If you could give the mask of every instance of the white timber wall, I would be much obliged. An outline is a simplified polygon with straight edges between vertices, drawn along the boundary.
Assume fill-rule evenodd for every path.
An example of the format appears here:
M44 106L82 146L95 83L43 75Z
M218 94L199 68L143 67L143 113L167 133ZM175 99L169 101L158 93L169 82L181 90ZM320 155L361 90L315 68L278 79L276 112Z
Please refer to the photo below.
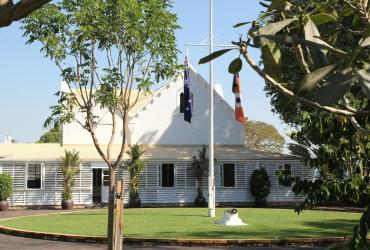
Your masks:
M254 198L249 191L249 180L254 170L258 168L263 164L268 173L272 185L270 194L267 198L267 202L287 202L302 201L302 197L294 195L290 188L284 187L278 184L275 173L279 166L284 164L291 164L292 172L293 176L298 176L304 179L312 180L313 176L313 170L309 167L303 165L298 161L285 161L279 160L259 161L256 160L252 161L237 161L233 162L227 161L216 161L215 166L216 198L216 203L229 202L236 202L240 203L249 202L254 202ZM174 162L164 161L167 163L173 163L175 167L175 174L174 187L161 187L159 167L162 162L145 162L145 169L142 174L140 185L140 196L142 203L160 204L173 203L193 203L197 193L196 188L196 181L192 174L191 162ZM62 177L58 163L43 163L42 172L42 189L27 189L25 176L26 167L26 163L4 163L0 165L0 169L4 173L10 174L13 178L13 195L9 199L10 205L60 205L62 197ZM92 204L92 173L91 164L84 163L76 180L73 195L74 204ZM221 165L224 163L230 163L235 164L235 187L222 187L221 182ZM118 181L124 174L125 180L125 203L129 202L129 173L121 168L116 171ZM207 187L207 178L204 178L203 189L204 197L208 198Z
M62 180L62 174L60 170L60 166L55 162L53 163L42 163L42 168L41 173L42 177L41 181L43 186L39 189L27 189L26 170L26 163L2 163L2 172L11 175L13 179L13 195L8 199L11 205L61 205L63 187ZM88 164L83 164L80 173L77 175L74 187L73 198L74 204L92 204L92 175L91 166Z
M254 170L258 168L263 164L268 173L272 185L270 194L267 198L267 202L298 202L303 200L302 197L294 195L290 188L279 185L275 173L278 169L279 165L287 164L291 164L293 176L298 176L304 179L312 180L313 176L313 171L310 167L302 165L299 161L244 161L236 162L224 161L226 162L219 161L215 163L216 202L230 202L241 203L248 202L252 203L255 199L249 190L249 181ZM140 198L142 203L162 204L171 203L192 203L197 195L196 185L196 181L192 174L191 162L172 162L175 166L175 187L161 187L160 182L159 167L161 163L157 162L145 163L145 169L142 174L140 185ZM221 187L221 165L224 163L231 163L235 164L235 187ZM207 178L204 178L203 189L204 198L208 198L207 182ZM125 203L129 202L129 190L125 189ZM127 172L125 173L126 185L127 188L129 184L129 176ZM118 174L117 178L122 177L122 172Z
M183 145L197 145L208 144L209 132L209 85L199 74L190 69L191 92L193 93L193 115L191 124L184 121L184 114L180 112L180 93L183 92L183 78L179 77L163 88L150 102L137 112L130 122L131 134L132 143L164 145L162 144ZM214 91L214 101L215 105L214 114L214 126L215 144L244 145L244 125L235 120L235 112L218 93Z

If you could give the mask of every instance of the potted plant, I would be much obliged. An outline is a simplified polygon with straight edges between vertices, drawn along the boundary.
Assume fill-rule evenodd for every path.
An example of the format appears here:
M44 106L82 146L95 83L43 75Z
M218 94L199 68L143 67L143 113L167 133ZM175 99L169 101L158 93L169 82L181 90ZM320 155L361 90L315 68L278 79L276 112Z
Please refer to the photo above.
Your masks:
M130 158L130 161L126 164L125 168L129 171L130 175L130 180L129 189L130 187L129 196L129 207L133 208L137 208L141 207L141 201L139 195L139 187L141 175L141 173L144 169L144 165L141 161L140 158L144 153L145 152L139 144L133 144L127 152Z
M197 207L205 207L206 205L206 200L203 195L203 179L208 169L209 160L206 156L206 146L202 146L204 147L200 150L198 150L198 158L195 156L193 156L192 166L193 171L193 175L195 176L197 184L197 196L194 201L194 205Z
M262 207L266 206L266 197L269 195L271 187L271 183L268 175L264 167L255 170L252 174L250 181L250 191L255 198L255 202L257 207Z
M63 187L62 200L61 204L62 208L66 210L74 208L73 207L73 202L72 198L73 188L75 181L76 177L80 171L80 166L81 162L79 156L79 152L65 150L65 154L61 159L62 161L61 170L63 177Z
M10 175L6 174L0 174L0 211L4 211L8 210L9 206L7 199L11 196L12 192L13 183L12 178Z

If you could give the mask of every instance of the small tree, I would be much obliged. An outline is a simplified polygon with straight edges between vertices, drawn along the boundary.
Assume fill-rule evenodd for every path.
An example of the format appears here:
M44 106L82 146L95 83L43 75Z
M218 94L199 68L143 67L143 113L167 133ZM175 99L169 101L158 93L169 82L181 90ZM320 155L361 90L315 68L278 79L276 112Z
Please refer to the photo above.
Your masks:
M193 168L193 175L195 176L197 183L197 196L194 202L196 206L205 206L206 202L206 201L203 195L203 179L208 169L208 166L209 160L206 156L206 146L203 146L201 150L198 150L198 158L195 156L193 156L192 166Z
M250 181L250 191L255 198L256 200L256 205L261 205L265 206L266 202L265 198L269 195L271 187L271 183L269 177L265 168L259 168L261 169L256 169L252 174Z
M62 202L62 206L65 210L66 209L72 208L73 204L72 199L73 188L75 181L76 177L80 171L80 166L81 162L79 156L79 152L65 150L65 154L62 158L61 161L62 160L61 170L63 177L63 185ZM70 201L68 205L67 206L66 201Z
M139 144L135 144L131 146L130 145L130 150L127 151L127 153L130 157L131 159L127 165L124 167L128 170L130 174L130 197L129 206L132 207L140 207L141 203L139 195L139 186L140 182L141 174L144 169L144 165L141 161L140 158L145 152Z
M172 5L171 0L153 0L149 1L133 0L110 1L92 0L75 1L71 0L64 0L53 4L48 4L25 19L23 27L29 43L40 42L42 46L41 51L56 64L60 71L63 79L68 87L68 92L58 92L59 99L58 103L52 107L52 116L46 121L45 125L62 124L75 122L88 132L97 151L108 167L109 178L108 219L107 227L108 249L113 249L114 214L116 175L117 168L122 165L122 159L127 147L126 137L130 111L137 103L142 93L149 91L152 85L163 79L167 79L173 76L178 71L175 32L178 28L176 15L170 12ZM109 126L110 131L105 141L99 140L98 126ZM107 121L100 120L101 109L107 111ZM111 149L118 139L120 148L116 153ZM133 89L138 89L138 94L133 93Z

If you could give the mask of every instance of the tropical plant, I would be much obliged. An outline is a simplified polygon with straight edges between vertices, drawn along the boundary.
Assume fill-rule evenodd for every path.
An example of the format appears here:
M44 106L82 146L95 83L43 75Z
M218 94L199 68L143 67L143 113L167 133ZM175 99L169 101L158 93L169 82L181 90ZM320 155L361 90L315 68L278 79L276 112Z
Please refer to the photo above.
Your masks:
M63 191L62 196L63 200L72 200L73 189L76 177L79 174L80 170L81 161L80 160L79 153L74 150L73 151L65 150L65 154L61 159L61 165L60 169L62 173L63 179Z
M205 199L203 195L203 178L205 177L208 170L209 160L207 156L206 155L206 146L203 145L202 149L198 150L198 158L195 156L193 156L192 167L192 172L196 180L197 184L197 191L196 204L197 204L199 200L199 206L201 206L205 205Z
M12 177L10 175L3 173L1 174L0 175L0 201L5 201L10 197L12 193L13 183Z
M109 172L108 220L107 227L108 249L113 249L114 214L116 192L116 169L122 165L122 160L127 148L126 140L129 112L138 102L140 96L150 90L151 86L163 79L173 77L178 70L175 31L179 28L176 15L170 12L172 5L171 0L153 0L149 1L133 0L109 1L95 0L63 0L52 4L48 4L36 11L23 22L23 28L28 39L28 43L41 42L41 52L56 64L67 87L65 91L58 92L59 99L57 104L52 107L52 115L45 121L45 126L75 122L88 132L98 153L107 165ZM97 127L109 124L111 133L107 133L106 144L97 137ZM121 143L117 154L113 155L112 145L118 136ZM107 121L101 119L101 109L107 110ZM118 133L118 127L122 128L122 132ZM115 237L123 237L120 233ZM138 94L133 92L137 88Z
M271 183L269 177L265 168L262 167L259 169L254 170L250 179L250 190L251 194L255 197L256 201L257 205L261 199L262 200L268 196L270 192L271 187Z
M140 158L145 152L140 145L136 143L136 144L130 146L130 148L127 152L130 158L130 160L125 166L125 168L129 171L130 177L130 203L129 201L130 207L140 207L139 192L139 186L140 182L141 174L145 167Z

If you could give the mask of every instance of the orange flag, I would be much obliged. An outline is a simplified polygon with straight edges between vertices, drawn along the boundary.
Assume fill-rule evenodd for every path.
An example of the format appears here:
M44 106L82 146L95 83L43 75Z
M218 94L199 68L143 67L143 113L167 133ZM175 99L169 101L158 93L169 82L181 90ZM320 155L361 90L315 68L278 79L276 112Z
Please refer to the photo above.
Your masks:
M234 74L234 76L232 90L235 95L235 119L240 122L243 123L245 123L245 118L243 110L241 103L241 96L240 85L240 81L239 74Z

